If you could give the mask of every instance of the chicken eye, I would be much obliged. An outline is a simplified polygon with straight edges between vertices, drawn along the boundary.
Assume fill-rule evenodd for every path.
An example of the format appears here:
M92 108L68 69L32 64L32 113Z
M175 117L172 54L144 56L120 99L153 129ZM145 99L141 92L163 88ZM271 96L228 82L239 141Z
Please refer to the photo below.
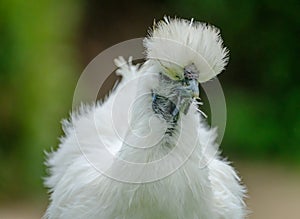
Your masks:
M186 87L189 86L190 86L190 84L189 80L185 78L182 82L182 85Z

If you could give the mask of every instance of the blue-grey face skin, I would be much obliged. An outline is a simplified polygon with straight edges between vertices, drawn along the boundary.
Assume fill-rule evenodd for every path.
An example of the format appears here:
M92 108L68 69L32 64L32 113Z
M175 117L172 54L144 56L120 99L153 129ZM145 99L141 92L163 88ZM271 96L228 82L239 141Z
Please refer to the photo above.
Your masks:
M160 114L168 122L175 125L178 120L180 112L186 115L193 100L193 98L199 97L199 84L197 79L199 74L194 64L190 64L184 68L184 79L179 81L175 81L170 79L163 75L161 77L162 84L166 83L170 83L174 85L172 89L171 95L165 96L155 93L152 94L153 99L152 102L152 107L155 113Z
M191 65L187 65L184 69L184 79L180 82L182 82L182 86L179 86L178 91L177 102L176 106L177 110L172 114L182 112L187 115L188 110L193 99L194 98L198 98L199 96L199 84L197 78L198 80L199 73L195 65L193 64L189 64Z
M195 98L199 97L199 84L197 80L198 79L187 79L183 82L184 84L182 90L185 90L186 94L187 92L187 97Z
M176 104L176 108L174 112L172 114L174 115L180 112L187 114L188 111L191 103L192 103L193 98L195 98L199 97L199 86L197 79L186 79L182 82L182 86L179 87L177 93L178 91L178 95L176 97L177 101L175 102Z
M199 73L195 65L193 63L189 65L187 65L184 69L184 79L183 81L186 85L186 89L191 92L192 97L199 97L199 88L198 80Z

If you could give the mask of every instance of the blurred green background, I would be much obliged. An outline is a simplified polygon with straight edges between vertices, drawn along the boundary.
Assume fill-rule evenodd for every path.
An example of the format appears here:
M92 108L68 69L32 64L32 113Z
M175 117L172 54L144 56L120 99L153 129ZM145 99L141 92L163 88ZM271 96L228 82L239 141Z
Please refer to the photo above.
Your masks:
M288 169L299 170L300 162L300 100L299 71L298 67L300 47L299 39L300 27L300 3L295 0L278 1L274 0L166 0L120 1L72 0L45 0L37 1L5 0L0 2L0 203L14 202L16 200L41 200L42 206L36 208L40 216L46 201L46 192L42 184L42 179L46 174L44 166L44 151L57 146L59 137L62 133L59 120L68 116L71 109L73 91L82 70L101 51L119 42L133 38L145 36L154 19L159 20L165 15L189 18L210 23L219 27L225 44L230 50L230 61L226 71L219 76L226 98L228 115L227 127L222 145L224 155L241 163L240 173L250 177L253 169L260 168L260 165L253 167L253 162L266 164L266 172L262 176L270 174L274 165L284 166L283 173Z

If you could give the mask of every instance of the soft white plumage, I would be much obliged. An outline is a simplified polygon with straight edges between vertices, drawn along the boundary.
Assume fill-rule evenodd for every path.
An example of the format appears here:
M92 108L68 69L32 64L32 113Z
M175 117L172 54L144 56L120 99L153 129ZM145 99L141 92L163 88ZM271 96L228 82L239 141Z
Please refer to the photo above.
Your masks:
M184 67L194 64L199 72L197 80L201 82L207 81L221 72L226 64L227 58L227 51L223 46L217 29L206 24L177 19L166 19L155 26L151 36L144 40L148 60L141 66L135 66L121 58L116 60L122 80L112 92L105 102L88 107L83 106L78 114L73 114L70 120L63 123L65 136L61 141L58 150L49 154L47 164L50 170L50 175L45 182L51 193L49 206L44 218L53 219L167 219L240 219L245 217L245 206L243 199L245 190L233 168L216 153L217 146L215 142L216 134L214 129L208 128L198 112L196 102L192 101L189 107L179 108L179 114L176 114L154 99L155 95L169 99L160 99L164 105L174 98L174 89L182 95L181 81L185 78ZM155 111L155 107L159 108L163 112ZM109 153L114 154L113 159L110 159ZM126 109L131 109L129 115ZM159 166L154 162L159 161Z
M165 18L165 22L159 22L159 28L155 28L151 34L151 37L144 39L148 59L159 59L164 65L177 70L175 67L181 68L193 62L201 73L198 78L199 82L205 82L220 73L224 68L228 60L228 51L222 44L224 43L219 35L220 30L213 26L203 23L190 21L182 19L171 20L171 21ZM184 71L177 71L178 75ZM183 74L178 76L182 78Z

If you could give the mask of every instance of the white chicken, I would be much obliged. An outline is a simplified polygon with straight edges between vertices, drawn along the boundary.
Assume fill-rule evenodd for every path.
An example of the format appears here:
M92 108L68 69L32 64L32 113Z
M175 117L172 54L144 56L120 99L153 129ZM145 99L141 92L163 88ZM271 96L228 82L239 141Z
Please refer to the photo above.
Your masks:
M64 134L58 149L48 155L47 162L49 173L45 183L50 190L50 203L43 218L49 219L240 219L246 217L246 207L244 201L245 189L235 171L217 152L218 146L215 142L216 130L208 128L205 121L199 112L197 99L199 95L198 83L209 80L221 72L227 63L228 52L223 43L217 28L203 23L179 19L166 18L155 24L151 33L144 41L147 59L143 65L133 65L130 59L127 63L123 58L118 58L115 62L118 67L117 74L122 75L122 80L105 101L88 107L83 105L78 113L73 113L70 120L63 122Z

